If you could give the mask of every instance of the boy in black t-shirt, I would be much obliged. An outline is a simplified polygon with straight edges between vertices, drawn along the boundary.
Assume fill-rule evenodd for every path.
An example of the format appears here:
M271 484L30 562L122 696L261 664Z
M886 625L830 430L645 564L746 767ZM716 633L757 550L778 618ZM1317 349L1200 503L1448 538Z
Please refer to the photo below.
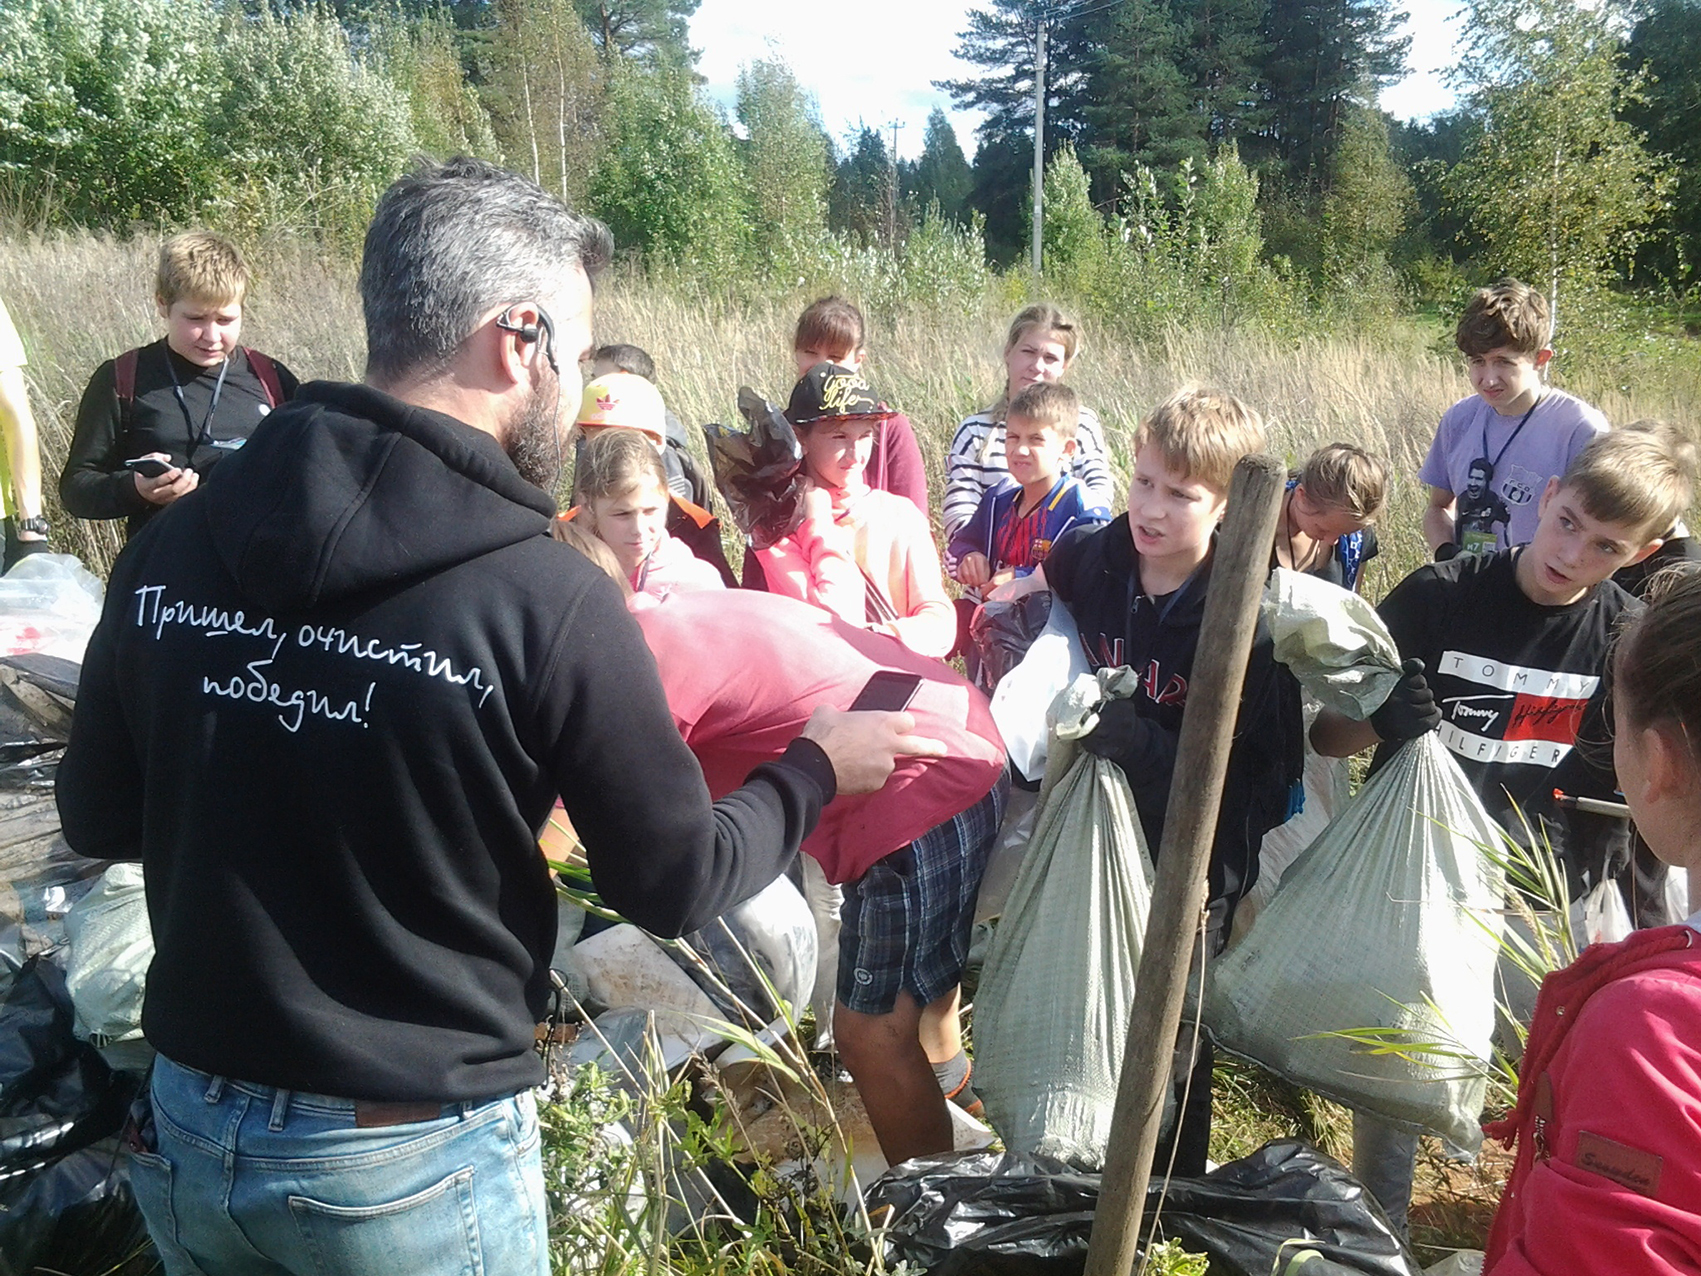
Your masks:
M1318 752L1339 757L1375 745L1374 771L1402 741L1436 730L1493 818L1520 841L1543 835L1565 864L1573 893L1623 871L1629 860L1627 820L1558 809L1554 791L1614 800L1617 789L1609 749L1586 745L1606 741L1603 679L1614 631L1622 615L1640 605L1610 578L1656 552L1662 533L1690 503L1695 471L1694 451L1677 449L1655 432L1613 431L1595 438L1543 493L1534 538L1525 546L1424 566L1397 585L1378 608L1406 661L1406 674L1383 707L1363 723L1324 709L1311 731ZM1367 1127L1384 1128L1361 1117L1356 1123L1355 1163L1376 1159L1382 1174L1354 1165L1398 1225L1403 1226L1415 1137L1367 1137Z
M1083 650L1093 668L1131 667L1142 675L1136 697L1108 702L1084 747L1117 763L1127 775L1145 837L1154 857L1160 849L1179 737L1211 573L1215 531L1225 509L1232 469L1242 457L1265 447L1263 424L1257 413L1221 390L1188 388L1156 407L1134 438L1135 462L1126 512L1106 525L1073 528L1057 541L1045 563L994 596L1011 598L1034 588L1049 588L1071 612ZM1274 658L1270 635L1260 623L1249 659L1209 868L1205 955L1214 957L1222 947L1237 903L1255 881L1262 837L1293 814L1303 763L1303 731L1298 684ZM1175 1098L1179 1100L1191 1072L1191 1086L1178 1128L1172 1127L1178 1175L1203 1174L1209 1133L1212 1052L1207 1041L1194 1054L1192 1024L1184 1021L1176 1055Z
M298 381L283 364L239 343L248 268L233 243L209 231L193 230L170 237L161 247L156 277L156 305L167 329L165 338L103 363L91 378L78 408L73 437L59 482L60 500L68 513L90 520L126 518L132 536L146 521L208 480L221 460L241 448L271 410L294 396Z

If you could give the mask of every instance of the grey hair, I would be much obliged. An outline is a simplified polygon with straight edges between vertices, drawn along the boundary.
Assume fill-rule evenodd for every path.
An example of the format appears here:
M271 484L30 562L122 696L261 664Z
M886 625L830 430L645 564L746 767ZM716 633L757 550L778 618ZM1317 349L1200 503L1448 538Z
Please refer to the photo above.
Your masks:
M367 332L367 378L384 384L443 367L491 309L519 301L540 301L558 292L575 261L593 281L612 256L612 236L599 220L572 212L562 201L519 175L479 159L460 156L440 164L425 159L391 185L379 201L366 236L359 282ZM579 352L556 352L570 361Z

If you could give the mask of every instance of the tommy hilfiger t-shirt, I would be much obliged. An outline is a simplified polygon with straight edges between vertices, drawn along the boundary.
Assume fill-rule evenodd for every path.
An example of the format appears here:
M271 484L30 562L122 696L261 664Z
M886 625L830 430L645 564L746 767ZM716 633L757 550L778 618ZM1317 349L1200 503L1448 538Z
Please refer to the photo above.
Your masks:
M1546 827L1551 844L1580 868L1599 862L1625 834L1624 821L1560 814L1553 800L1553 789L1610 799L1616 791L1603 715L1603 677L1612 635L1621 617L1640 604L1609 580L1574 605L1540 606L1525 595L1514 578L1518 550L1466 555L1418 569L1393 589L1378 609L1405 658L1420 658L1443 715L1440 736L1493 817L1522 841L1526 840L1519 812L1535 827ZM1379 767L1391 749L1383 744L1373 764Z

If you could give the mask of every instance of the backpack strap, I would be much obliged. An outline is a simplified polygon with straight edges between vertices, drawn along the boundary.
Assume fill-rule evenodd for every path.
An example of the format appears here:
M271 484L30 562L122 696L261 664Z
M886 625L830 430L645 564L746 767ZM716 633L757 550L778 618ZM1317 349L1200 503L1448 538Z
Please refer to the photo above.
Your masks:
M127 417L134 399L140 348L131 348L120 354L114 361L115 392L120 405L122 416Z
M276 408L283 402L284 397L275 364L269 357L254 349L244 347L245 353L250 367L263 388L269 408Z

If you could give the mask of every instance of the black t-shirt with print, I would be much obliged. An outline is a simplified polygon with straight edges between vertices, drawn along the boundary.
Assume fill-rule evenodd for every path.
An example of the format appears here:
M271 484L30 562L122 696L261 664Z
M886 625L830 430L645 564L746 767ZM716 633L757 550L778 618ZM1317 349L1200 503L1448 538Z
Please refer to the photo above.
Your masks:
M1603 678L1612 636L1621 618L1641 605L1610 580L1569 606L1543 606L1529 599L1516 582L1516 548L1421 567L1395 587L1378 609L1405 659L1420 658L1443 715L1440 736L1495 820L1521 841L1528 841L1523 820L1542 830L1576 876L1586 870L1593 882L1627 856L1628 825L1624 820L1561 811L1553 800L1553 790L1615 800L1617 787L1605 727ZM1378 748L1372 770L1381 766L1396 745L1384 744Z

